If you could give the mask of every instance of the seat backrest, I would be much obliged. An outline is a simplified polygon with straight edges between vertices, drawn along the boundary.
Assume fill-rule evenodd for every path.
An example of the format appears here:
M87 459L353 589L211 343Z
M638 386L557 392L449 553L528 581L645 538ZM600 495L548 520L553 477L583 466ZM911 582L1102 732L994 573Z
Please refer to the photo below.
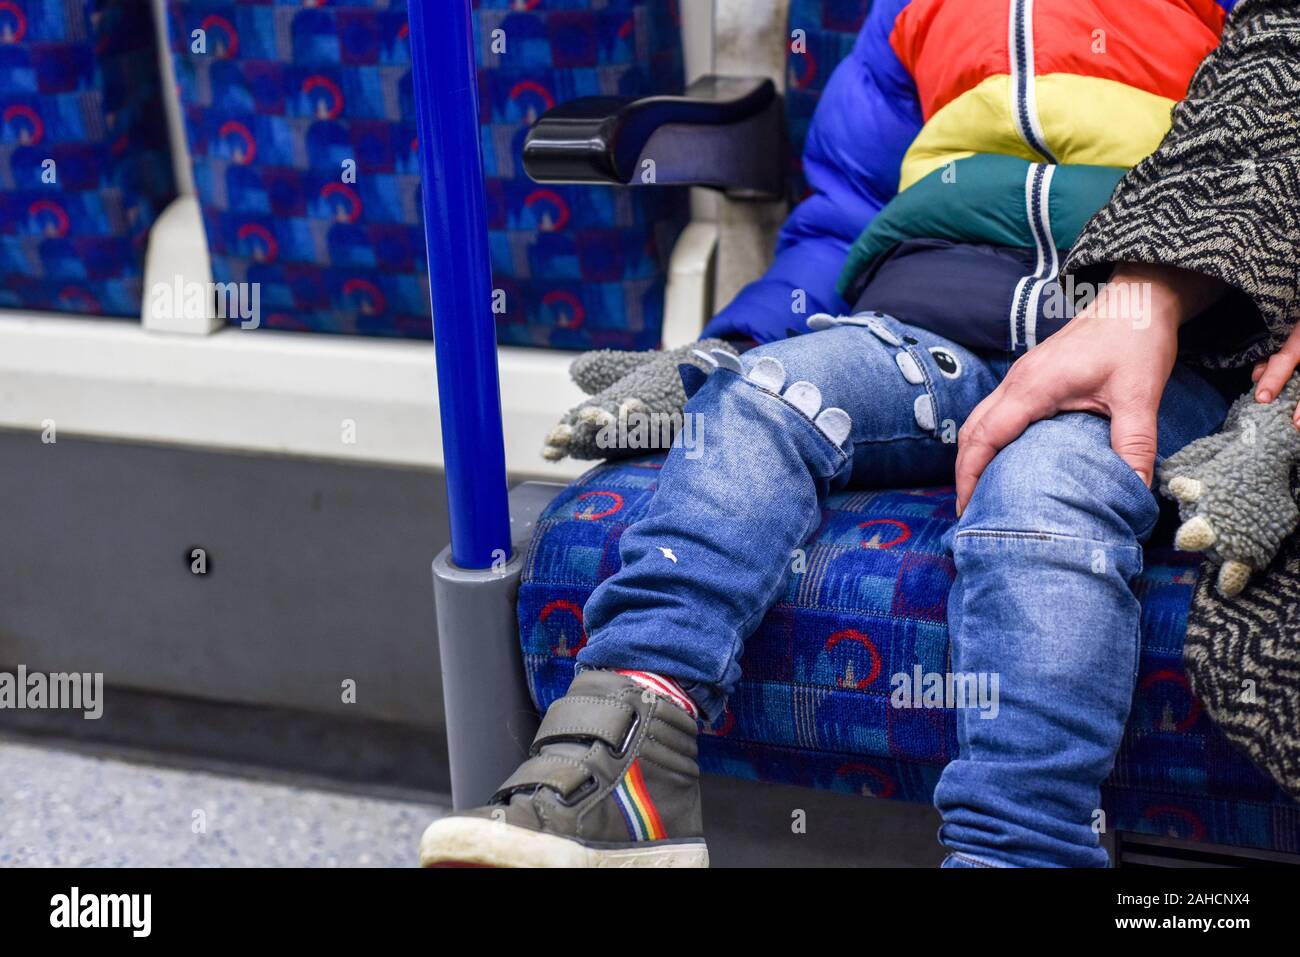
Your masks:
M431 333L405 2L376 0L309 7L253 0L171 0L172 43L200 202L217 281L258 282L265 327L424 338ZM586 187L540 188L527 179L517 159L530 120L550 105L587 94L638 94L681 86L681 56L673 5L656 0L609 0L602 4L479 0L474 5L491 255L500 342L567 348L646 348L658 343L664 270L674 228L684 220L687 199L682 191L613 191ZM204 50L195 51L195 30L207 37Z
M500 342L568 348L651 348L659 343L666 267L673 244L687 217L688 197L685 189L635 189L537 184L528 179L520 165L523 141L533 121L547 108L577 97L599 95L635 96L682 89L684 81L677 3L660 0L610 0L606 2L520 3L515 0L477 0L476 33L480 54L480 90L484 127L484 153L494 285L505 294L506 312L497 318Z
M138 317L141 311L143 262L149 228L176 192L163 113L156 36L148 4L86 4L9 0L0 3L0 308Z
M807 191L801 160L806 135L822 91L833 70L849 53L872 5L870 0L790 0L789 31L791 36L785 99L789 198L792 204L803 198Z
M169 0L170 38L194 176L216 282L258 283L263 328L415 336L428 334L428 295L421 268L423 244L419 228L419 190L403 9L293 6L231 0L217 5L203 0Z

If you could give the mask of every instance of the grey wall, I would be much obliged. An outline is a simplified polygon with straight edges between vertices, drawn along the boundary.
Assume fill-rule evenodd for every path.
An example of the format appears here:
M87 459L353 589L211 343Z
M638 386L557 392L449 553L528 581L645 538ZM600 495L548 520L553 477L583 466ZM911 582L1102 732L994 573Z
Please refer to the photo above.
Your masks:
M435 552L448 541L442 476L428 471L96 441L63 436L48 446L34 433L0 432L0 665L50 671L103 671L106 684L211 699L441 727L441 701L429 567ZM195 546L208 550L208 575L191 574L189 554ZM357 703L341 702L341 682L356 681Z
M448 537L442 478L431 472L68 438L44 446L36 434L0 432L0 670L23 664L40 671L103 671L109 688L104 719L90 723L69 712L0 712L0 735L24 735L154 763L241 768L253 775L308 772L338 781L445 793L448 783L429 563ZM704 790L710 842L717 865L932 865L941 857L931 808L709 777ZM209 575L193 576L188 555L194 546L209 550ZM357 681L357 704L342 704L339 684L347 677ZM790 827L795 809L807 816L806 834Z

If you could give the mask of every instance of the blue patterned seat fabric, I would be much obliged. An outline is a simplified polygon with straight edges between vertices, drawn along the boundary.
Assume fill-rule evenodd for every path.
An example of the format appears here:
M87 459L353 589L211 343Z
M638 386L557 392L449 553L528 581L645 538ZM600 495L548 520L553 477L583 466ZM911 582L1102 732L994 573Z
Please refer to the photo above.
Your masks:
M790 574L784 594L745 647L741 683L724 716L700 740L703 769L732 776L928 803L941 769L956 753L954 710L890 707L892 675L949 671L946 601L955 570L940 541L956 516L951 488L855 492L832 496L806 552L806 571ZM1226 742L1190 694L1180 658L1187 614L1199 558L1169 549L1150 548L1136 589L1142 603L1142 653L1136 698L1122 751L1104 793L1108 828L1300 853L1300 807ZM540 710L564 693L573 675L573 656L585 640L581 611L594 586L619 568L618 541L623 530L643 513L654 491L661 458L651 457L596 468L559 495L544 513L526 558L518 611L528 684Z
M405 2L370 0L323 4L284 0L170 0L171 36L196 180L217 280L259 282L264 327L428 339L429 307ZM497 334L501 343L568 348L649 348L659 344L666 260L688 209L685 190L537 186L519 166L523 137L538 115L557 103L588 95L635 95L681 89L682 73L676 4L647 0L478 0L475 15L493 285L504 293ZM196 52L195 30L204 30L206 48ZM351 160L356 177L343 175Z
M163 110L159 109L160 80L153 24L147 5L131 0L0 0L0 307L137 318L141 311L143 262L149 229L175 192Z

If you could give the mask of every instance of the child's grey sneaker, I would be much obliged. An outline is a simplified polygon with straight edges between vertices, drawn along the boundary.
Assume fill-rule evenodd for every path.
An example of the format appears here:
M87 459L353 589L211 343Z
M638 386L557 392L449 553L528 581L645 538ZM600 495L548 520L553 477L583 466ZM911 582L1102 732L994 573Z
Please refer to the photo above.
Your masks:
M611 671L588 670L578 674L566 695L551 705L530 748L530 756L484 806L439 819L429 826L420 842L420 860L423 867L468 866L511 867L708 867L708 854L703 834L695 720L674 703Z

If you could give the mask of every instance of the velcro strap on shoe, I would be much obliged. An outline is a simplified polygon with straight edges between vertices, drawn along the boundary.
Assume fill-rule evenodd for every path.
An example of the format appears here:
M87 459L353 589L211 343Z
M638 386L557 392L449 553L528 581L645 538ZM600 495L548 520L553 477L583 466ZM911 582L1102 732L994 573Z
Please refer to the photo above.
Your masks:
M539 787L551 788L565 799L593 777L590 770L577 761L552 755L541 754L527 760L499 787L493 800L507 798L511 793L521 790L534 790Z
M629 704L607 697L576 695L569 695L558 699L550 706L533 741L532 750L534 754L546 743L557 740L596 739L618 751L626 744L636 719L636 712Z

